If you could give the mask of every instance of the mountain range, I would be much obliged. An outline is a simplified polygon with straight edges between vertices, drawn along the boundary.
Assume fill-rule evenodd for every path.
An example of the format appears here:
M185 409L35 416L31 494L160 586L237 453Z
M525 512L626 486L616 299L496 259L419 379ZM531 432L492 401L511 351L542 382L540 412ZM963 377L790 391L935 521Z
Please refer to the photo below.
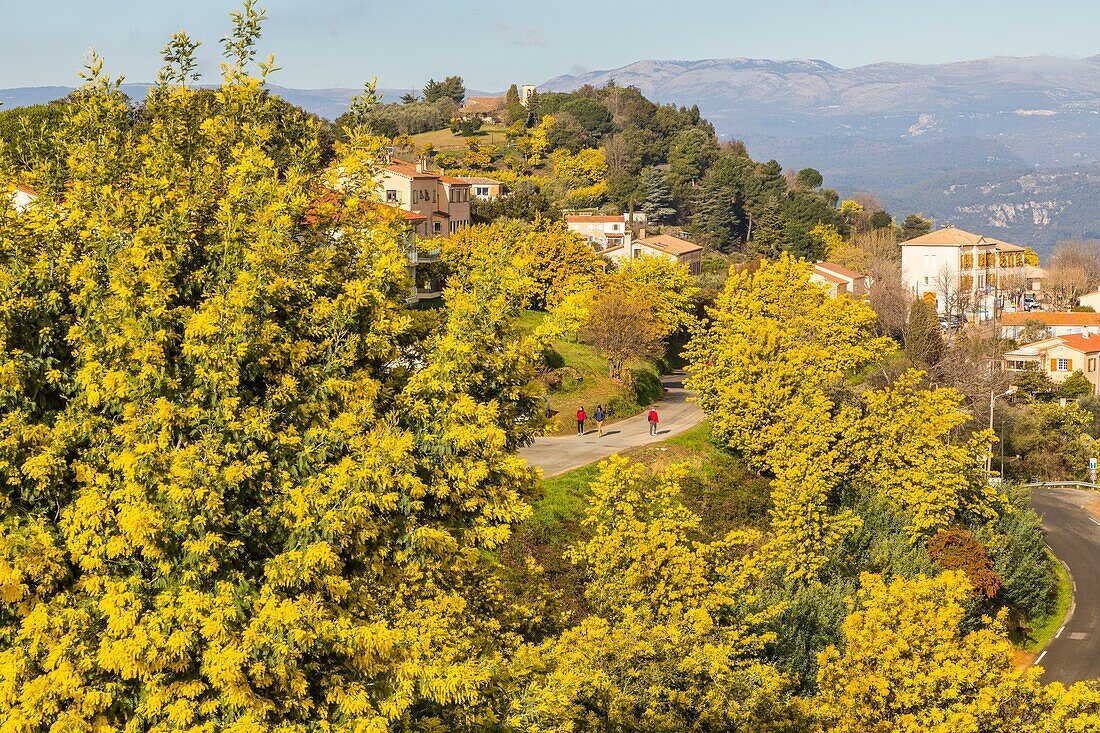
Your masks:
M616 69L558 76L538 86L541 91L571 91L583 85L634 85L653 101L697 106L723 139L742 139L755 159L776 159L786 168L816 167L843 196L870 191L897 217L917 211L938 221L1048 251L1057 240L1073 236L1100 236L1100 56L1078 59L1040 56L1026 58L1002 57L935 65L881 63L846 69L818 60L715 59L692 61L644 60ZM272 86L272 92L325 118L336 119L359 89L295 89ZM63 86L0 90L0 101L9 107L43 102L63 96L71 90ZM136 100L143 99L149 84L126 84L122 89ZM385 100L397 100L407 89L382 89Z
M743 139L755 159L776 159L787 168L816 167L842 195L873 192L893 214L921 212L942 224L951 224L1048 251L1057 240L1074 236L1100 236L1100 56L1080 59L1045 57L1000 57L937 65L881 63L842 70L822 60L715 59L696 61L642 61L616 69L555 77L539 87L544 91L569 91L586 84L601 86L613 80L616 84L637 86L651 100L684 105L696 104L724 139Z

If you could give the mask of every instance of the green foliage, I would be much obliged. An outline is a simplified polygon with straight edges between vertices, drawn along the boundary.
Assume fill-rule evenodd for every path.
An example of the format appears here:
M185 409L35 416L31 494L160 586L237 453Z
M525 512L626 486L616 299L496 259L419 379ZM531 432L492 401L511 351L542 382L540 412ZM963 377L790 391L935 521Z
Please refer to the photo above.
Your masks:
M669 223L675 219L677 213L675 208L671 190L663 173L655 169L649 169L643 175L641 187L639 194L641 199L641 209L646 215L648 222L655 224Z
M1076 370L1055 388L1057 397L1072 398L1082 397L1093 393L1093 385L1081 370Z
M899 241L903 242L921 236L930 232L932 227L932 221L924 218L918 214L910 214L903 220L899 233Z
M423 101L430 104L445 100L449 101L456 106L461 106L465 98L466 91L463 79L458 75L447 76L443 81L429 80L423 90Z

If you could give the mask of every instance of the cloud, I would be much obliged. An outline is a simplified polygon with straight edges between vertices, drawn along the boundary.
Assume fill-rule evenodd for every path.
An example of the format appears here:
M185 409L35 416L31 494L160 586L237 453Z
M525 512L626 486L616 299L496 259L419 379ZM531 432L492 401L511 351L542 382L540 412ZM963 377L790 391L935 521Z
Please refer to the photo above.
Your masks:
M547 41L545 35L541 30L533 27L525 26L512 26L502 20L498 20L493 23L493 27L508 41L516 46L547 46Z

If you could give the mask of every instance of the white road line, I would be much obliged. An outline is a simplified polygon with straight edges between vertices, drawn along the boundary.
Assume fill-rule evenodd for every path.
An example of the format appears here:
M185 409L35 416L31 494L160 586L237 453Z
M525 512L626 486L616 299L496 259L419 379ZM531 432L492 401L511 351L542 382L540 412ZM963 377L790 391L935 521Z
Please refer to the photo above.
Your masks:
M1065 624L1063 624L1058 630L1054 638L1059 638L1061 634L1065 628Z
M1090 521L1098 525L1100 525L1100 520L1099 522L1096 518L1090 517L1089 516Z
M1037 658L1033 663L1033 665L1038 665L1041 661L1047 652L1044 650Z

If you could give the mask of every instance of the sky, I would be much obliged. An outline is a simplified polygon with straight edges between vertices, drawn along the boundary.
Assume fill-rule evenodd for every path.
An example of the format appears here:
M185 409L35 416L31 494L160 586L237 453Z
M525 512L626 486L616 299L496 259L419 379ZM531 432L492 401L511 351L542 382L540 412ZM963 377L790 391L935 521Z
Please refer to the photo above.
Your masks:
M374 76L384 88L420 88L428 78L460 74L470 89L498 93L510 84L539 83L560 74L615 68L643 59L766 58L818 58L843 68L878 62L938 63L993 56L1053 55L1079 57L1100 54L1100 3L1095 0L736 0L616 0L612 2L558 0L260 0L268 15L259 47L262 58L272 51L281 70L268 79L273 84L298 88L358 88ZM173 32L183 29L200 42L200 67L206 82L217 82L221 39L230 28L229 14L239 0L0 0L0 88L75 84L87 49L95 47L112 76L123 75L129 83L151 81L162 63L160 50Z

